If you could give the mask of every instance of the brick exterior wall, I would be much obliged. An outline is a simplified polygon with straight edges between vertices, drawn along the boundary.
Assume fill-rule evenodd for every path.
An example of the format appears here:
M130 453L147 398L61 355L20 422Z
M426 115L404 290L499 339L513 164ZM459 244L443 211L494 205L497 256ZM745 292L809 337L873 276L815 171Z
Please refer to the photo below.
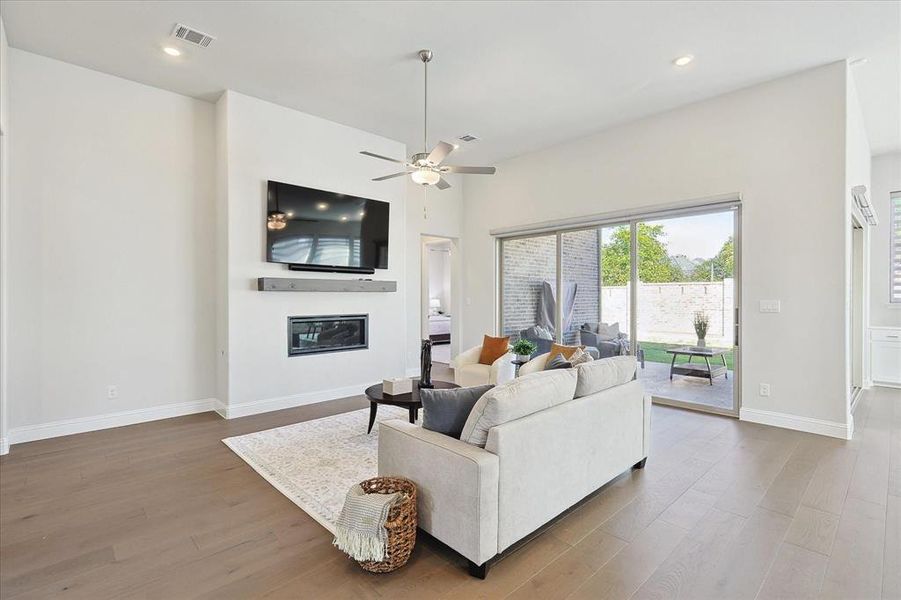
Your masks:
M556 277L556 236L545 236L504 241L502 245L503 277L502 291L503 311L502 335L509 335L517 340L519 331L537 324L541 285L544 280L554 282Z
M579 342L578 328L585 322L597 322L599 318L599 304L598 300L599 284L599 232L595 229L562 233L562 260L563 282L576 282L577 288L572 317L569 329L564 331L563 341L567 344L575 344Z

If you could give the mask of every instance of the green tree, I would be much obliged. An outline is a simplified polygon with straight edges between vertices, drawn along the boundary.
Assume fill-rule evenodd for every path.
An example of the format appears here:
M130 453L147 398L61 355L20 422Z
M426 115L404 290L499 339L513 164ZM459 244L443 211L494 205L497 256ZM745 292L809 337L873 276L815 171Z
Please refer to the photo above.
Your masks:
M644 223L639 223L637 228L638 262L639 279L644 282L655 283L678 281L684 278L681 269L670 259L664 239L665 234L663 225L651 225ZM615 228L609 243L603 245L601 264L603 276L603 285L608 286L625 285L630 279L630 232L627 226Z
M734 271L734 243L731 235L713 258L707 259L698 264L689 275L690 281L720 281L724 279L733 277Z

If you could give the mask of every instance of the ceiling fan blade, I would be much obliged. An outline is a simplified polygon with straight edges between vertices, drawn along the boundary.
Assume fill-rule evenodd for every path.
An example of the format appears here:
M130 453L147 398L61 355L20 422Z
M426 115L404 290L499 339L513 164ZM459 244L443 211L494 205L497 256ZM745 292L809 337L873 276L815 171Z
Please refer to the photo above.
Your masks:
M455 149L453 145L442 141L439 141L438 143L428 156L427 159L432 165L438 165Z
M451 187L451 186L444 178L440 178L436 185L437 189L443 190Z
M402 176L409 174L405 171L402 172L400 172L372 179L372 181L381 181Z
M442 171L451 173L466 174L479 174L492 175L496 173L496 167L482 167L460 166L446 166L441 169Z
M404 160L400 160L388 157L367 151L361 151L360 154L388 161L402 164L406 164Z

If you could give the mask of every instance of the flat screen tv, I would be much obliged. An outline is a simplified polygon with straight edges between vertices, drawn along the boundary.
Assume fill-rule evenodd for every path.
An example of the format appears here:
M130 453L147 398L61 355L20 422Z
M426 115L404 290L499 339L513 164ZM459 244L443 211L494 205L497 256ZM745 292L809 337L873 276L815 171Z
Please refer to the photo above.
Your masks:
M371 273L376 269L388 269L389 204L385 202L322 190L268 181L267 261L286 264L293 270Z

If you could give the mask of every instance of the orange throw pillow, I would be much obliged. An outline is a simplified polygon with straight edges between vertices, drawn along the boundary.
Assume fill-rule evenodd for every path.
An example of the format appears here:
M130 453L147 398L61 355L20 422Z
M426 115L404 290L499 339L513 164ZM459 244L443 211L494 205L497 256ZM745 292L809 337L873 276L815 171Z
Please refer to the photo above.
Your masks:
M548 362L557 354L562 354L565 360L569 360L572 355L580 348L584 349L584 346L571 346L552 343L548 356Z
M508 352L509 348L509 336L505 337L493 337L485 335L483 339L482 347L479 359L479 364L490 365L496 360Z

